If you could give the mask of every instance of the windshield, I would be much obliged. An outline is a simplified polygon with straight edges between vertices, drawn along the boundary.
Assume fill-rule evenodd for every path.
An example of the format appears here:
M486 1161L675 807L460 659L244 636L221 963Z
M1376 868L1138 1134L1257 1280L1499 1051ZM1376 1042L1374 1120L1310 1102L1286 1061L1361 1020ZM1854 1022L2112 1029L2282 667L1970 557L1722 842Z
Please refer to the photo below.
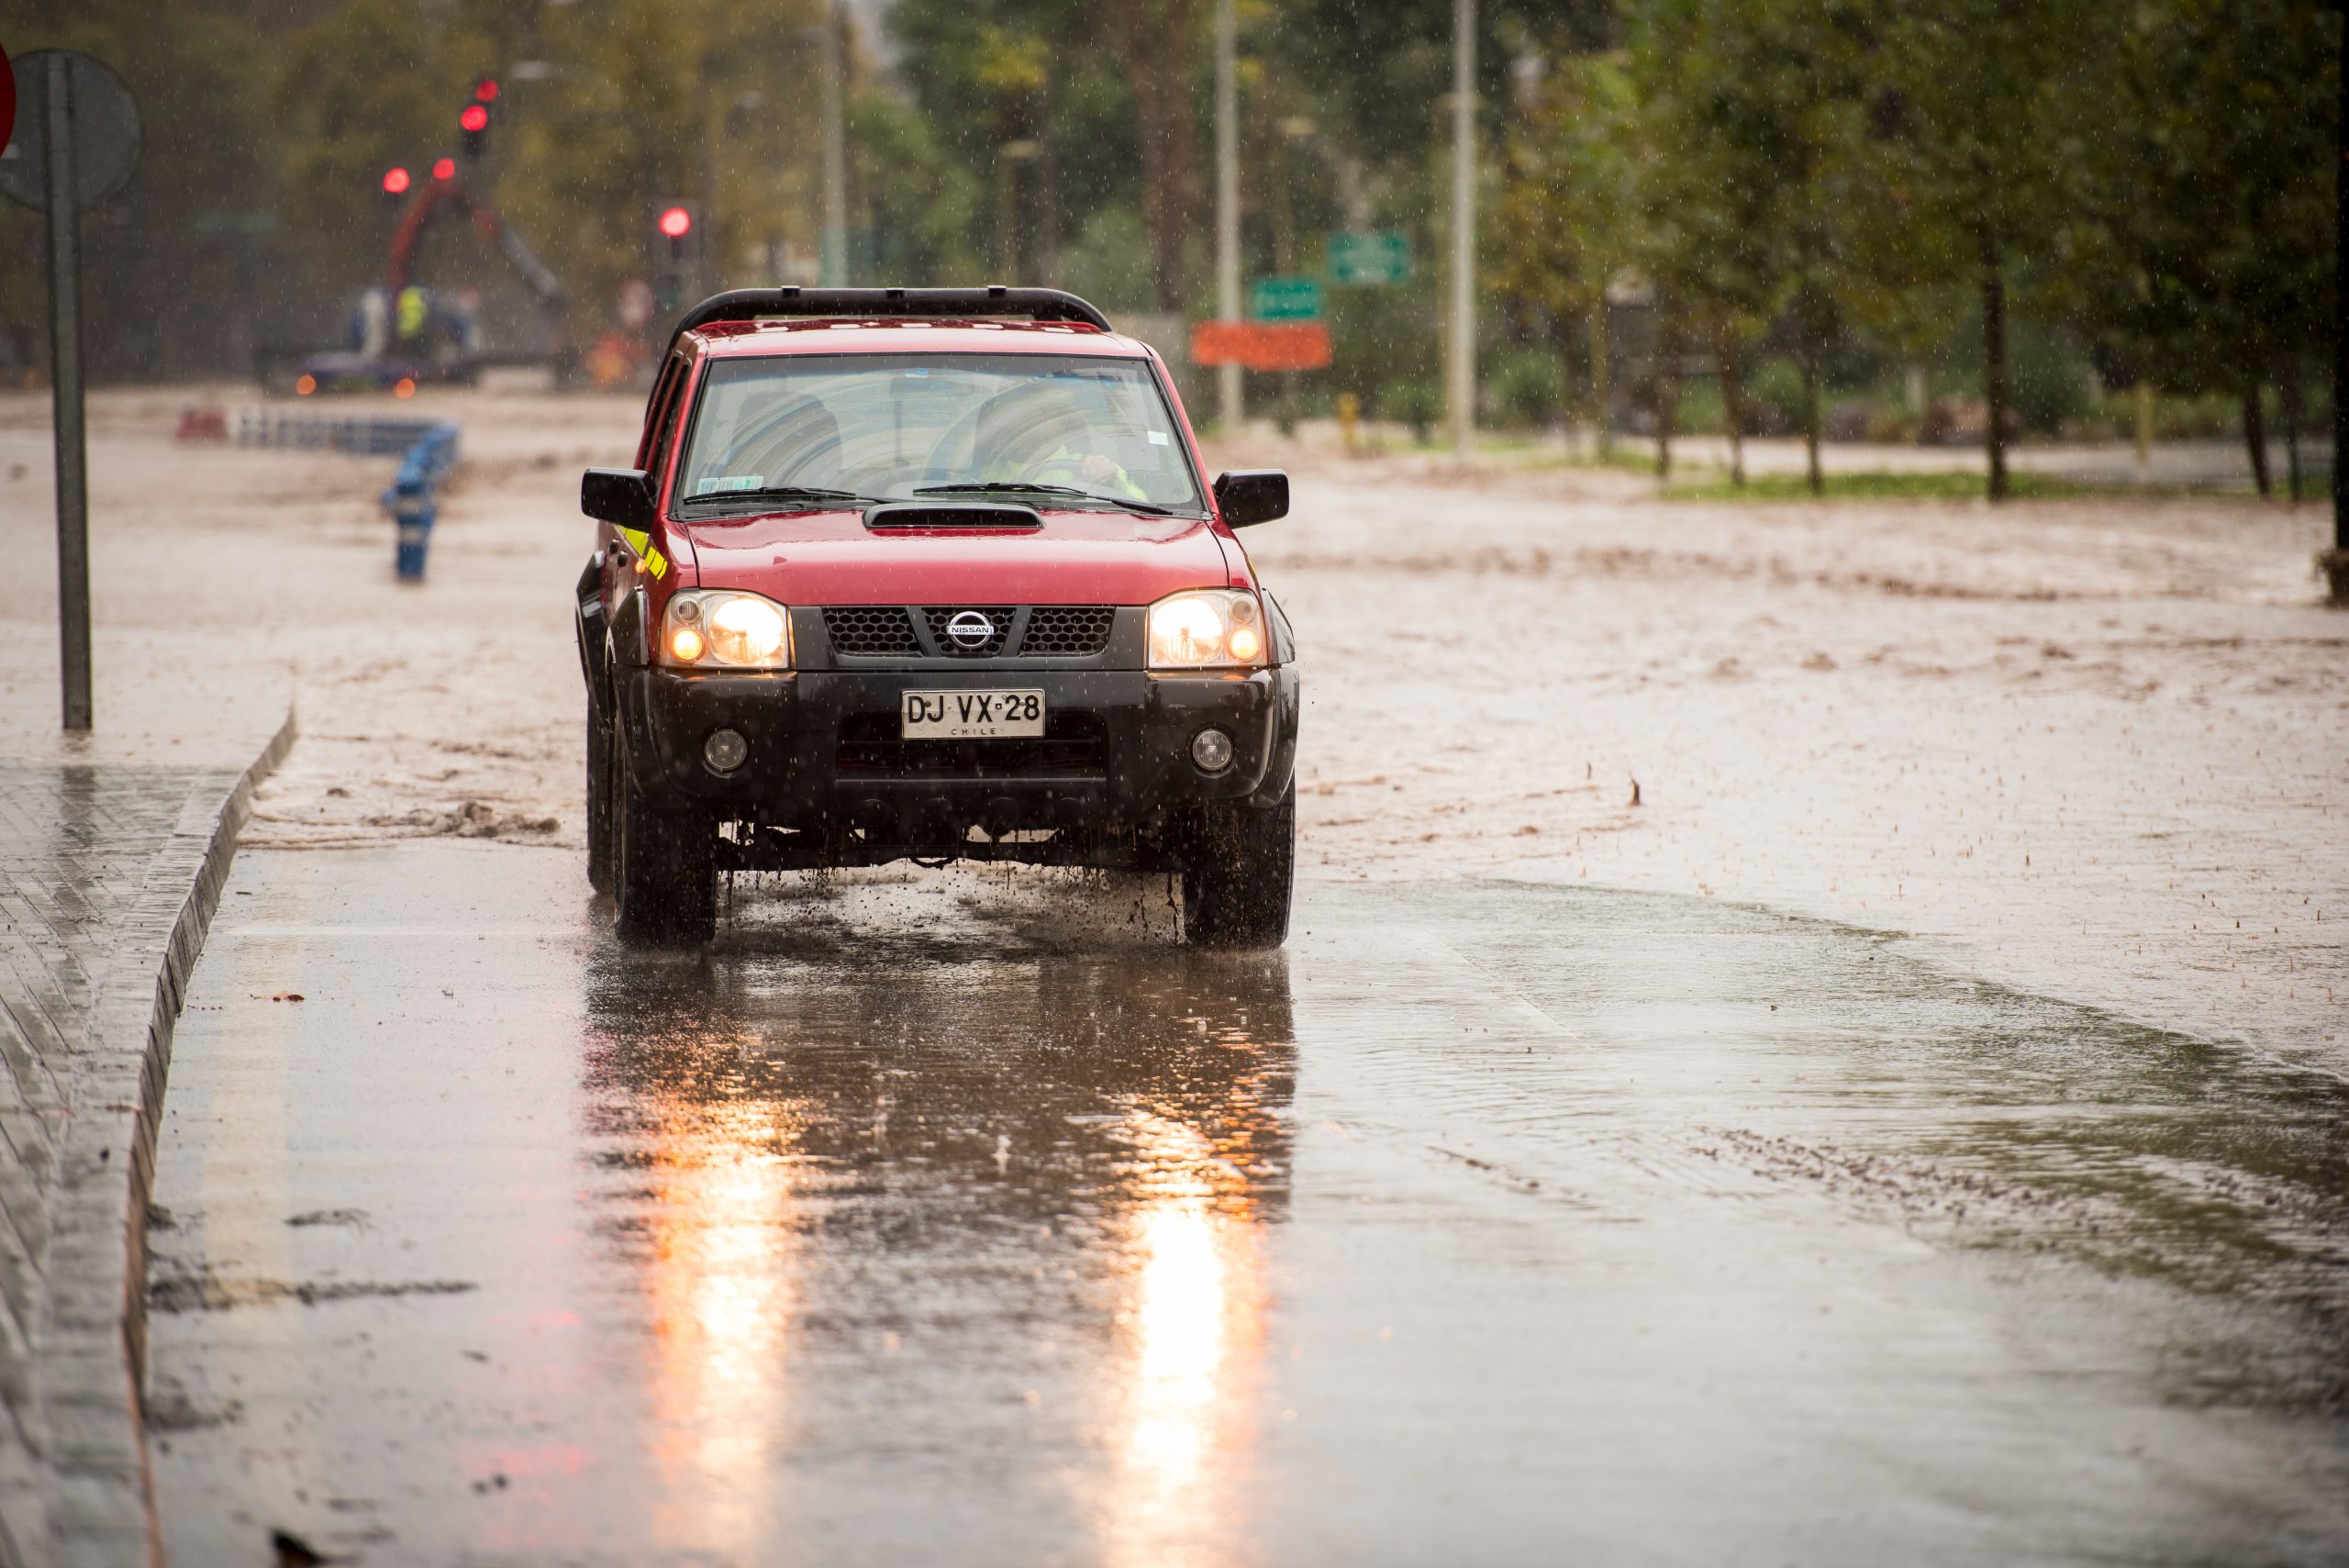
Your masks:
M1170 409L1144 360L1025 354L781 356L722 360L710 367L699 394L677 495L695 509L711 509L792 491L817 493L811 500L875 500L1032 490L1038 505L1119 505L1201 509L1198 490Z

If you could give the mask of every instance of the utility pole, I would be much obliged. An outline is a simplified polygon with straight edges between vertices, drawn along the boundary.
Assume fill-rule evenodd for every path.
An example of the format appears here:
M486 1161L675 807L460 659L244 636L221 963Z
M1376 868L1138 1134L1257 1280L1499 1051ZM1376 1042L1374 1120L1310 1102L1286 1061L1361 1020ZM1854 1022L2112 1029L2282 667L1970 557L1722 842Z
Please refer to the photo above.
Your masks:
M1448 375L1451 434L1456 460L1464 463L1471 459L1475 423L1475 376L1474 323L1475 288L1475 0L1454 0L1453 78L1453 185L1452 209L1452 293Z
M836 0L827 0L821 27L822 203L820 279L824 286L845 286L848 281L844 109L845 50L842 33L844 19Z
M1217 171L1217 258L1218 318L1226 321L1238 321L1241 316L1239 243L1238 119L1236 81L1236 28L1235 0L1217 0L1215 36ZM1219 421L1226 435L1236 434L1243 418L1241 365L1228 361L1219 367Z

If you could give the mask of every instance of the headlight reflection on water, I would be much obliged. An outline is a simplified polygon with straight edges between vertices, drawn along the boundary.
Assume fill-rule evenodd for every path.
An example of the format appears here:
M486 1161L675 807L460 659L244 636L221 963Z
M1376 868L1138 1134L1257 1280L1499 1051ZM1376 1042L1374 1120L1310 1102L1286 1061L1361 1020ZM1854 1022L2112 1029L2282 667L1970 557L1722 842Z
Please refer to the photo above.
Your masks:
M655 1494L674 1512L657 1533L679 1551L755 1558L772 1540L773 1466L785 1386L796 1258L787 1217L793 1200L792 1164L777 1152L777 1106L756 1102L676 1106L656 1136L661 1193L651 1212L652 1323L658 1374L654 1380L656 1460L666 1483Z
M1109 1488L1103 1541L1108 1561L1135 1567L1224 1562L1239 1525L1254 1436L1264 1309L1260 1225L1246 1178L1196 1129L1138 1111L1128 1125L1141 1150L1143 1201L1130 1230L1132 1283L1124 1321L1129 1345L1125 1413L1115 1443L1119 1471Z

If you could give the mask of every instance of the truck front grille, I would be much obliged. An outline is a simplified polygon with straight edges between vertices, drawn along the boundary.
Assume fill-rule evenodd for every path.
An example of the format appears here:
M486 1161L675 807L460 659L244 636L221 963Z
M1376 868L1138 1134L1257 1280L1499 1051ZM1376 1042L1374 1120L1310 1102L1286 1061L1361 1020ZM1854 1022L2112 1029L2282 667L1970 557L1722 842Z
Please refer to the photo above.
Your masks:
M1031 608L1019 649L1020 654L1035 656L1091 656L1099 654L1106 647L1115 621L1115 608L1105 606L1041 606Z
M1115 606L830 606L821 611L833 653L852 658L951 658L978 660L1010 658L1097 658L1108 649L1118 618ZM952 635L959 617L968 639ZM985 635L975 636L983 620Z
M903 606L829 606L823 610L826 629L835 653L855 656L919 656L923 651L916 637L911 617Z

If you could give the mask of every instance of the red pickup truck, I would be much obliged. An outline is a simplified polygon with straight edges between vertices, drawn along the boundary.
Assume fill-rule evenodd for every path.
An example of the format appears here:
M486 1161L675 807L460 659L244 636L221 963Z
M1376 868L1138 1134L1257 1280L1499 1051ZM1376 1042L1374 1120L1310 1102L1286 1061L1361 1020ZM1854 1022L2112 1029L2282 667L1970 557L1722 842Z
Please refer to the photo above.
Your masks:
M1194 436L1162 361L1079 297L1049 289L780 289L723 293L686 312L660 369L633 468L587 470L581 500L600 538L576 588L578 644L587 689L586 782L590 879L614 897L625 940L692 942L713 934L721 874L961 859L1180 873L1186 940L1267 948L1286 939L1293 874L1299 690L1292 634L1233 530L1286 515L1289 483L1275 470L1203 475Z

